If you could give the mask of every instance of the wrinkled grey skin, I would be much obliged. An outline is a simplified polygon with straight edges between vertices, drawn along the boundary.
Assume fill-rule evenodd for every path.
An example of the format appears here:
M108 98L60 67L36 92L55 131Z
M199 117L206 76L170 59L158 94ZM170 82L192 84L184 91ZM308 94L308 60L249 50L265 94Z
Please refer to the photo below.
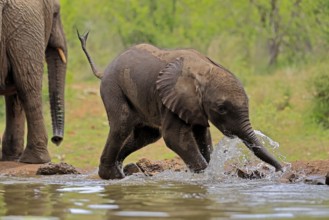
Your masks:
M130 48L118 56L106 69L103 76L98 72L85 47L88 34L83 36L79 36L84 50L96 76L101 78L101 96L106 109L111 129L100 160L99 176L104 179L110 179L123 178L122 162L128 155L145 146L156 141L162 136L167 146L182 158L191 171L196 172L203 171L209 163L210 155L213 150L208 121L215 125L223 134L229 137L238 136L259 158L275 167L277 171L283 169L278 161L268 153L258 140L250 124L248 108L248 98L240 82L234 75L224 68L198 52L190 49L162 50L147 44L140 44Z
M49 96L51 107L53 130L54 133L52 139L55 144L60 144L63 138L64 126L64 84L65 80L67 47L59 12L60 6L58 0L0 0L0 95L5 95L6 107L6 126L2 141L2 160L8 161L17 160L27 163L45 163L50 161L50 157L47 149L47 144L48 140L42 110L42 79L44 67L44 61L46 60L48 68L49 88ZM25 150L24 148L24 136L25 118L27 122L27 142Z

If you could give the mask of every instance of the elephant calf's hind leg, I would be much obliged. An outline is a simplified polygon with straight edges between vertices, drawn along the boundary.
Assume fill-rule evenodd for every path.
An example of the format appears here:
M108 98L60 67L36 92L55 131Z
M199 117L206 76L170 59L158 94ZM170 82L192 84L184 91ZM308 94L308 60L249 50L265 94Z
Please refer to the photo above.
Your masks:
M146 126L137 126L125 142L125 144L121 149L118 158L118 160L121 164L127 156L136 151L142 148L147 145L152 143L160 139L161 138L161 134L159 130L159 129Z
M124 178L124 173L123 175L121 164L118 160L118 156L123 145L125 141L128 137L131 131L127 126L127 129L117 130L115 125L113 125L110 130L110 132L105 146L101 156L101 159L99 167L99 176L103 179L120 179Z

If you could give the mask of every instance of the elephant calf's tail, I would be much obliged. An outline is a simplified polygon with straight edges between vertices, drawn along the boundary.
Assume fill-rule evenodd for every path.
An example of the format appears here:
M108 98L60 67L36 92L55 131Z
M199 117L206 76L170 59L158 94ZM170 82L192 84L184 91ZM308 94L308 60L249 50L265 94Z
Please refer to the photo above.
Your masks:
M84 35L80 35L79 31L77 29L77 34L79 39L81 43L82 48L88 60L92 70L95 76L100 79L103 77L103 72L99 72L96 67L94 62L90 56L86 48L86 43L89 33L90 32L85 33Z

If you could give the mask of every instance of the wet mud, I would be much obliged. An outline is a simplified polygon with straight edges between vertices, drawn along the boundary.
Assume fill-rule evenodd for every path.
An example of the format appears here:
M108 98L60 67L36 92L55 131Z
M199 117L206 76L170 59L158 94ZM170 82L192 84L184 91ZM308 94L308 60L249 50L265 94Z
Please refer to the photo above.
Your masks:
M62 162L57 164L55 163L48 163L40 166L36 172L36 175L55 175L74 174L81 174L74 166Z
M38 175L53 175L74 174L82 174L81 170L78 169L66 163L61 163L55 164L57 163L37 164L29 164L12 161L1 161L0 164L0 175L3 176L27 177L32 177Z
M329 160L318 160L316 161L295 161L288 165L286 170L282 175L279 181L283 183L298 183L303 182L307 184L318 185L329 185ZM17 176L32 177L38 175L44 175L81 174L85 174L96 169L97 168L84 169L80 169L66 163L50 163L41 165L39 164L27 164L16 162L0 162L0 175L9 176ZM188 170L183 161L179 158L168 159L159 161L153 161L146 158L143 158L135 163L131 163L124 166L124 172L126 176L137 174L135 173L143 174L146 176L153 176L168 170L175 172L187 172ZM270 176L272 172L267 166L261 166L256 169L251 170L243 168L238 168L232 165L225 167L225 175L236 176L243 179L261 179Z
M158 161L153 161L146 158L141 158L135 165L134 163L128 164L124 167L124 171L125 175L131 175L134 173L139 172L143 173L147 176L152 176L167 170L178 172L187 171L187 168L183 161L178 158L169 159ZM133 168L134 167L133 171L131 168Z

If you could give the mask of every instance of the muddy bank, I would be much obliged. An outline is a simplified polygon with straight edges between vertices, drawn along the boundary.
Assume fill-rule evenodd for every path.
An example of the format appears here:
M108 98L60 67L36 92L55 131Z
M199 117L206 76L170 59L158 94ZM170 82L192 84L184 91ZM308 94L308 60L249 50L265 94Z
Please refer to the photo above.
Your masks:
M295 161L290 164L286 164L286 169L279 180L280 182L285 183L294 183L303 182L308 184L317 185L329 185L329 160L319 160L315 161ZM168 160L158 161L153 161L143 158L136 163L128 164L124 167L124 171L125 175L132 175L135 173L143 173L147 176L152 176L157 174L166 170L170 170L175 172L178 171L182 172L187 171L187 168L180 158L176 158ZM235 165L230 164L224 167L225 174L229 176L236 176L243 179L259 179L266 178L272 175L272 171L266 165L259 167L255 170L249 169L254 166L251 164L241 168Z
M81 170L70 165L66 163L62 163L54 164L56 163L40 164L29 164L10 161L0 161L0 175L5 176L26 177L33 177L39 175L51 175L72 174L80 174L85 172L86 174L87 170Z
M50 175L73 174L86 174L95 170L98 168L82 169L76 168L69 164L63 163L56 164L52 163L42 165L38 164L27 164L16 162L0 162L0 175L7 176L15 176L32 177L38 175ZM282 175L281 182L288 183L304 182L310 184L319 184L317 185L329 184L329 160L318 160L316 161L296 161L291 163L291 167ZM158 161L154 161L144 158L138 161L138 162L125 165L124 169L125 175L132 175L135 173L142 173L148 176L153 176L166 170L170 170L174 172L183 172L187 171L187 168L181 159L177 158L169 159ZM229 166L225 168L227 175L234 175L246 179L257 179L264 178L269 175L269 169L265 166L253 171L244 170L243 168L237 168L233 166Z

